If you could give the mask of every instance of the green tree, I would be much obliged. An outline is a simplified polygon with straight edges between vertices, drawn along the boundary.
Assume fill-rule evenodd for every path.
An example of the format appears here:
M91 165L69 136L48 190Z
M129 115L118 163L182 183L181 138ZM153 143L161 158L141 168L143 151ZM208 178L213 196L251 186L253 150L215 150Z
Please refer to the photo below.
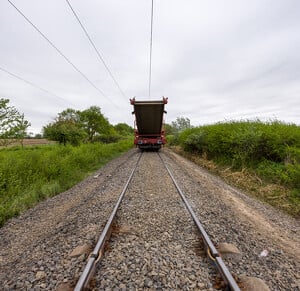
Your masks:
M62 144L70 143L76 145L84 141L92 142L99 139L102 135L106 137L115 134L114 128L110 125L108 121L101 112L101 108L96 106L92 106L84 111L80 111L69 108L59 113L55 121L45 126L43 129L44 136L49 139L57 141Z
M172 125L168 124L166 124L164 125L165 135L173 135L175 134L175 130Z
M96 106L91 106L91 107L85 110L80 113L80 120L82 128L84 129L87 134L89 142L93 142L96 135L104 135L109 134L110 129L110 125L108 121L101 112L101 111L100 107Z
M42 139L43 137L44 136L40 133L38 133L34 135L34 138L37 139Z
M79 126L81 118L81 112L78 110L77 110L70 108L66 108L68 109L64 110L60 113L58 113L58 115L57 119L60 121L68 121L74 123L72 124L77 124Z
M117 133L123 136L129 135L133 135L133 128L127 124L125 123L119 123L115 125L114 128Z
M54 122L50 123L43 127L43 131L44 137L50 140L58 141L61 144L65 144L69 143L73 145L79 145L87 136L85 132L82 127L80 120L80 111L69 108L59 113Z
M0 98L0 144L6 146L16 140L19 140L23 146L23 140L26 135L26 130L31 124L25 119L24 114L22 114L13 106L9 106L9 99Z
M50 140L57 141L61 144L65 144L69 143L73 145L78 145L83 141L86 136L85 132L77 125L67 120L56 120L56 121L49 124L44 127L43 126L43 131L44 137Z
M179 133L186 129L191 128L190 120L189 118L181 117L177 117L175 122L174 120L171 125L172 125L175 135L177 133Z
M21 114L16 120L17 126L15 130L15 135L16 139L18 139L22 147L23 147L23 141L24 139L27 135L27 129L31 124L26 120L25 119L24 114Z

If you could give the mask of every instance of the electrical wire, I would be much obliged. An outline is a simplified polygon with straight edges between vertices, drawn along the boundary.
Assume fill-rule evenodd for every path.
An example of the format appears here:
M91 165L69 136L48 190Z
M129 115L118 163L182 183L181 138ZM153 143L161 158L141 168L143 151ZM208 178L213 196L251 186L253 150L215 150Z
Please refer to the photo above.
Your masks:
M151 25L150 42L150 59L149 76L149 98L150 100L151 92L151 82L152 66L152 46L153 30L153 3L154 1L152 0L151 11Z
M109 68L100 52L99 51L92 40L86 29L82 23L74 9L70 3L70 1L68 0L66 0L67 3L74 15L84 32L90 43L93 47L98 57L103 64L110 76L119 90L122 96L126 98L127 101L127 98L120 86L116 79Z
M35 88L40 90L46 93L55 97L56 98L74 106L75 105L71 102L53 93L48 90L41 87L32 82L25 79L7 70L2 67L0 67L0 70L15 78L20 80L30 85Z
M26 21L48 42L49 46L50 45L70 64L79 74L105 98L110 102L117 108L119 108L114 102L105 95L103 91L96 86L83 72L76 67L74 63L70 61L70 59L66 57L67 56L60 51L54 44L52 41L50 41L48 37L44 34L41 31L37 26L33 24L33 22L28 19L21 10L16 7L12 1L8 0L7 0Z

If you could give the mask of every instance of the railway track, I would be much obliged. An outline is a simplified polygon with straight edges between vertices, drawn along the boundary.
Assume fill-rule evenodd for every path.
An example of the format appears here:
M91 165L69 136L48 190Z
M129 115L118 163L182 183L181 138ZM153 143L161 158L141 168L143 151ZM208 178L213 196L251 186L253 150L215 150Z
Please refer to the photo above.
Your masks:
M166 282L166 277L170 277L175 282L172 288L179 289L207 289L212 288L216 275L212 267L212 262L223 281L223 289L232 290L241 290L223 261L219 253L184 194L164 159L163 154L147 152L140 155L98 240L76 285L75 290L83 290L87 288L105 289L112 279L121 284L117 288L124 289L148 288L157 289L171 288L170 283ZM102 259L105 249L109 249L108 254ZM118 274L112 277L111 273ZM199 235L202 239L200 244Z
M105 247L105 255L98 263L90 283L91 289L96 290L213 290L225 288L215 268L208 258L198 230L180 197L168 173L157 154L148 152L143 155L121 203L118 209L110 240ZM12 220L0 229L0 284L3 290L74 290L91 253L139 156L137 150L133 149L124 155L114 160L68 191L41 203L35 208ZM242 290L248 290L243 276L265 281L269 288L257 287L253 290L300 290L298 246L299 236L299 221L288 217L231 187L216 177L168 149L164 149L161 154L206 230L217 247L230 271L234 274ZM226 255L219 245L227 242L239 247L239 254L231 256ZM269 251L266 257L260 254L265 250Z

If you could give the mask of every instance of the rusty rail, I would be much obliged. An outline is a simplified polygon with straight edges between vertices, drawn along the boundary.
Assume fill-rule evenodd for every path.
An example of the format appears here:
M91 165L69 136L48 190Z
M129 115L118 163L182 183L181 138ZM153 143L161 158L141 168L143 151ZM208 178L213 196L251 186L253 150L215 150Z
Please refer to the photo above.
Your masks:
M207 253L214 263L223 279L229 289L229 290L240 291L240 289L227 267L222 259L220 255L200 221L193 210L187 199L177 183L172 173L159 153L158 154L162 162L169 174L172 180L186 207L193 219L200 233L206 248Z
M116 216L117 211L121 203L130 182L138 165L141 158L142 154L140 154L139 158L126 183L113 210L103 230L93 251L90 255L87 263L84 270L79 279L74 289L76 291L84 290L88 285L89 281L94 273L96 267L104 253L105 242L109 240L112 230L112 226Z
M116 216L117 211L121 203L130 182L133 176L141 158L142 154L140 154L139 158L126 183L112 212L103 230L93 251L90 255L84 270L79 279L74 289L76 291L85 290L88 286L90 280L94 273L96 267L103 255L106 241L108 241L110 237L112 230L112 226ZM172 180L186 207L193 219L200 233L206 248L206 251L208 255L214 263L229 290L240 291L240 289L225 264L220 255L200 221L193 210L184 194L177 183L172 173L159 153L158 154L161 160Z

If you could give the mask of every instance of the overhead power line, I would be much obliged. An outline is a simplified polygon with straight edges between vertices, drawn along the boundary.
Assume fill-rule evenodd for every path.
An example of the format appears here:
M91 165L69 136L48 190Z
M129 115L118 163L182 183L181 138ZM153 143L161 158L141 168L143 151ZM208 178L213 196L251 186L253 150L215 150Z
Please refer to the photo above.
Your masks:
M7 70L2 67L0 67L0 70L8 74L13 77L18 79L30 85L35 88L40 90L50 95L54 96L54 97L63 101L69 104L73 105L75 104L71 104L73 103L69 101L41 87L32 82L25 79Z
M151 82L152 66L152 45L153 29L153 7L154 1L152 0L151 11L151 24L150 41L150 59L149 76L149 99L151 95Z
M32 21L27 18L21 10L16 7L12 1L8 0L7 0L26 21L48 42L49 46L50 45L70 64L86 81L90 83L90 85L94 87L99 93L109 101L116 107L118 108L118 106L104 94L104 92L95 85L81 70L77 68L74 63L70 61L70 59L66 57L66 55L62 53L62 51L57 48L52 41L50 41L48 37L44 34L41 31L37 26L32 23Z
M66 0L67 3L74 15L84 32L89 41L93 47L98 57L103 64L107 71L122 95L127 99L127 98L120 86L116 79L109 68L105 61L103 57L95 45L88 33L86 29L79 18L71 4L69 0Z

